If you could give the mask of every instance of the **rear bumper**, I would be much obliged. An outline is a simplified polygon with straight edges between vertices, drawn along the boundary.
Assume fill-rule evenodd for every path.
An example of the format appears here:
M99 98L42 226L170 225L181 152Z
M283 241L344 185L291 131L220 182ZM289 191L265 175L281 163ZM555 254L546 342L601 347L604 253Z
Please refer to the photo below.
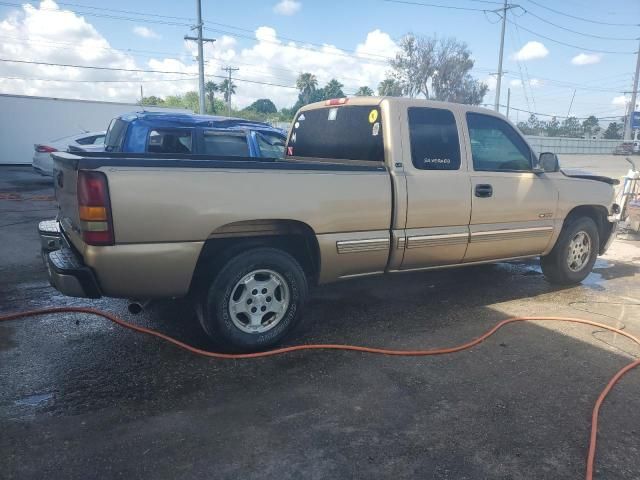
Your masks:
M94 298L101 298L101 293L93 271L82 262L82 258L69 246L59 228L57 221L49 220L40 223L38 228L41 240L43 261L47 269L49 283L64 295L73 297Z

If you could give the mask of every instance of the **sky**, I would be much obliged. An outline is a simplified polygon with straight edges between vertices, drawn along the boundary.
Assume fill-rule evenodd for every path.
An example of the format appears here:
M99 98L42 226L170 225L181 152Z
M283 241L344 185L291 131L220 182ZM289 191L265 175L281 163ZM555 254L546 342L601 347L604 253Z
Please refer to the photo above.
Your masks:
M501 7L501 2L485 0L233 0L202 0L204 35L217 41L205 44L206 78L219 83L226 74L221 68L231 66L240 69L233 73L238 92L233 99L235 107L245 107L258 98L271 98L278 108L292 106L296 99L295 79L300 72L314 72L321 85L334 77L344 84L344 92L351 95L364 84L374 89L389 71L388 60L396 54L398 42L407 32L425 36L454 37L468 44L475 62L472 75L490 86L483 103L494 104L501 17L493 11ZM183 39L185 35L194 35L195 1L110 0L31 1L8 0L0 2L0 93L131 102L139 101L141 85L144 95L168 96L197 89L196 44ZM507 103L507 89L511 89L511 120L526 120L530 112L561 117L595 115L605 121L623 115L631 92L640 32L640 21L640 0L605 2L598 0L522 0L507 14L501 104ZM51 63L101 68L80 68L46 65Z

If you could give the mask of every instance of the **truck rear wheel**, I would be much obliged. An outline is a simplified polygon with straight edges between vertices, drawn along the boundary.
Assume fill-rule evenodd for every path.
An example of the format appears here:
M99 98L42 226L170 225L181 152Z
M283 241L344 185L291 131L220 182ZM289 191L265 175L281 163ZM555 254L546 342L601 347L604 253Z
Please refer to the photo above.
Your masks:
M209 286L202 299L199 311L199 319L205 331L217 345L226 350L239 351L254 351L267 349L276 345L291 332L299 321L306 298L308 289L305 273L297 261L287 253L273 248L257 248L238 254L226 263Z
M553 249L547 256L541 257L541 265L544 275L551 283L569 285L579 283L589 275L597 258L599 247L599 236L597 227L594 221L588 217L579 217L565 225Z

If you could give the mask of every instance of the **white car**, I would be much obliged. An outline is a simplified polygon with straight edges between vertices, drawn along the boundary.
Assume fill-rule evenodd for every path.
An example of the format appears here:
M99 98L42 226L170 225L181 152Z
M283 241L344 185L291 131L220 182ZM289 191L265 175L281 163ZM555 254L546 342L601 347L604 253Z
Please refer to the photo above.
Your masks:
M42 144L34 144L35 151L32 163L33 168L42 175L47 176L53 176L53 161L50 154L57 151L66 151L70 149L78 149L95 151L99 151L104 144L105 131L98 132L87 132L65 137Z

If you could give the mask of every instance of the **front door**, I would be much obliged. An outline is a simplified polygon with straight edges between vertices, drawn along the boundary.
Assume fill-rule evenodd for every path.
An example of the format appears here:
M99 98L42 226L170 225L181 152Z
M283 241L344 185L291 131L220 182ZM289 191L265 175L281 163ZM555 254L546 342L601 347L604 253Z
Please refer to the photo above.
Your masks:
M533 153L518 132L507 122L497 116L468 112L466 116L473 167L470 173L472 208L470 226L470 242L464 258L467 262L535 255L543 252L551 239L557 214L558 192L552 181L544 174L537 174L532 171Z

